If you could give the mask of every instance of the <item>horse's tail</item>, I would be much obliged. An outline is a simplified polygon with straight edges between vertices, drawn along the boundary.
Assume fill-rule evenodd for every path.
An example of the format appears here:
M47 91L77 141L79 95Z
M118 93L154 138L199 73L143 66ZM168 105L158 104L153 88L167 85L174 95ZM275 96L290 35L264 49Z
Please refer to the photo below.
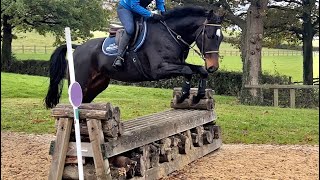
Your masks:
M67 66L67 62L65 57L66 55L67 50L67 46L66 45L62 45L56 49L53 53L50 58L50 69L49 67L50 75L50 82L47 94L45 98L45 102L46 106L47 109L55 107L59 102L60 97L61 97L63 86L63 79L65 75ZM79 45L72 45L72 48L74 49Z

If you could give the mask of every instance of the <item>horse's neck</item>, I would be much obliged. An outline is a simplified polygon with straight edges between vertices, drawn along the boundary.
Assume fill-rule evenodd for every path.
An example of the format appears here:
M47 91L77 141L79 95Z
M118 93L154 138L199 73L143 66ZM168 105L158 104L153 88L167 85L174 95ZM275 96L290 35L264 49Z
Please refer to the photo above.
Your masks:
M199 18L193 17L182 17L182 18L174 20L170 20L167 22L168 26L178 34L181 35L182 39L183 39L190 44L194 41L197 35L196 32L203 24L206 18L204 17L197 17Z

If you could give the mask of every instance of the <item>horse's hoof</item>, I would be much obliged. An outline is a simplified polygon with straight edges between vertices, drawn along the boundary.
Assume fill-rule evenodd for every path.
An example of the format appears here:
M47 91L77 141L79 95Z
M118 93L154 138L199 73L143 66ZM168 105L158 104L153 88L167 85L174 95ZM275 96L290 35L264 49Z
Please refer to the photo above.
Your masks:
M188 98L190 94L188 93L184 93L186 94L182 94L182 96L177 95L177 103L181 103L186 99Z

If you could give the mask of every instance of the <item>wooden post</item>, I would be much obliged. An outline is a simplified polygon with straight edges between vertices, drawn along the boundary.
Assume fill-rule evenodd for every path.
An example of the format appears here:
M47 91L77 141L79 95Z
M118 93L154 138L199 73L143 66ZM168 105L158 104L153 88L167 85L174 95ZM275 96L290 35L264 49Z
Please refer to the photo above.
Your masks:
M89 134L90 141L92 146L94 162L95 167L96 171L96 176L98 180L110 180L112 179L109 166L109 162L107 158L105 159L103 158L102 153L101 146L104 142L104 137L102 129L101 121L96 119L87 119L87 123Z
M295 89L290 89L290 106L291 108L295 108Z
M49 174L49 180L61 180L64 168L66 156L68 148L71 130L73 119L67 118L60 118L59 120L55 145L54 151L53 153L51 166Z
M34 45L34 53L36 53L36 45Z
M278 89L274 89L274 107L278 107Z

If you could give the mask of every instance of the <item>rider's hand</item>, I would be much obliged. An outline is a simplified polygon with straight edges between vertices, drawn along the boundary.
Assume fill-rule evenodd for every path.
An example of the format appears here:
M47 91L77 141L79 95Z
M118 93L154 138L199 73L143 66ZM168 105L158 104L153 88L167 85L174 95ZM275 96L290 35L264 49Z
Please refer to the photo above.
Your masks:
M153 14L152 17L153 20L158 21L165 19L164 18L162 15L158 14Z

